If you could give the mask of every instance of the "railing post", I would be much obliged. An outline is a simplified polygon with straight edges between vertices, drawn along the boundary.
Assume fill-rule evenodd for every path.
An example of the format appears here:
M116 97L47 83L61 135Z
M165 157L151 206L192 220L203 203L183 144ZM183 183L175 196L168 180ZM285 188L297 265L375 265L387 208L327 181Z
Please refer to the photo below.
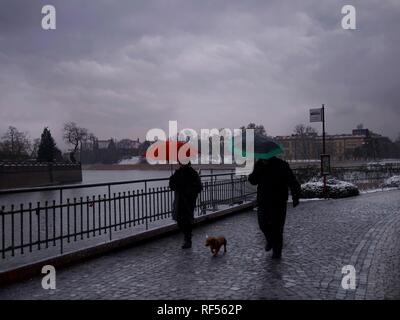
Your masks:
M216 211L217 208L214 200L214 184L216 180L216 179L214 180L213 168L212 170L211 168L211 200L213 211Z
M231 205L233 205L234 201L234 186L233 173L231 173L230 177L231 175Z
M41 248L41 237L40 220L40 201L38 201L37 204L36 214L37 220L37 233L38 250L42 249Z
M147 201L148 197L147 199L147 181L145 181L145 187L144 202L145 212L144 210L145 216L146 230L148 230L148 222ZM142 209L143 211L143 208Z
M20 207L20 231L21 235L20 239L21 239L20 243L21 247L21 254L24 254L24 206L21 202Z
M112 238L112 221L111 204L111 187L109 183L108 185L108 199L109 215L109 239L111 242Z
M61 188L60 191L60 244L61 248L60 249L62 255L63 253L63 210L62 206L63 200L63 193Z
M2 258L5 259L5 214L4 210L5 208L3 205L2 208L0 210L1 219L2 223L2 229L1 227L2 233Z
M243 201L246 202L246 184L247 178L243 176L241 178L241 198L245 200Z

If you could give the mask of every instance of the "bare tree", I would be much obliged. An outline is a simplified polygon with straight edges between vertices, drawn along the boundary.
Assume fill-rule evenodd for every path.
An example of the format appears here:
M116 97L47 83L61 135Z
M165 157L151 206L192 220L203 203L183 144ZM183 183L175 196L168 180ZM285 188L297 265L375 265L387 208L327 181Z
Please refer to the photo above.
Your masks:
M0 144L1 153L3 157L9 160L21 160L29 157L29 152L31 145L29 138L27 133L18 131L18 129L10 125L7 131L2 137Z
M266 130L265 129L263 125L257 125L254 123L250 123L247 125L247 129L254 129L254 132L256 136L267 136ZM244 128L245 127L241 127L242 131Z
M38 153L40 142L41 139L39 138L37 138L33 140L33 143L31 149L31 158L36 159L37 159Z
M303 124L297 124L294 131L295 134L303 136L312 136L317 134L317 132L314 128L310 126L306 126Z
M302 159L311 159L313 156L313 150L316 142L315 138L317 134L316 130L313 127L302 124L295 125L294 133L297 137L298 144L296 142L295 153L296 151L295 158L299 157Z
M82 142L86 140L88 136L88 130L85 128L78 127L76 123L74 122L69 122L65 124L64 123L63 134L63 138L66 143L72 145L73 149L70 154L70 158L72 162L75 162L75 155L78 150L78 148L82 147Z

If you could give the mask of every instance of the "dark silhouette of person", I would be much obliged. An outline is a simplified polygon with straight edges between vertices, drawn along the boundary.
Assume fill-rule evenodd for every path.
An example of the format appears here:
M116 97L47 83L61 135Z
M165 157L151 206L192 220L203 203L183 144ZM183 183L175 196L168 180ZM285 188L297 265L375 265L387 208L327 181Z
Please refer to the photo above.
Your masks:
M293 207L296 207L299 203L301 189L288 163L285 161L276 157L273 157L267 160L261 159L255 163L253 172L249 176L248 180L253 185L257 185L258 222L261 230L264 234L267 242L265 249L267 251L273 250L273 258L281 258L283 242L283 234L286 214L288 195L288 190L290 189L293 202Z
M199 174L189 164L184 165L180 163L180 166L169 179L169 186L175 193L174 204L173 202L172 218L177 222L179 229L183 232L184 238L184 242L181 249L191 248L192 242L192 226L194 218L194 211L198 194L202 191L202 186Z

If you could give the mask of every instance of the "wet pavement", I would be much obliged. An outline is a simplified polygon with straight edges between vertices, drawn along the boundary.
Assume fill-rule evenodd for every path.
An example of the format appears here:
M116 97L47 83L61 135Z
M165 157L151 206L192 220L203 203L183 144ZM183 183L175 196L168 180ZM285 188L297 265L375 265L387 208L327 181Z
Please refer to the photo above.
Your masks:
M57 290L42 290L40 277L0 288L0 299L400 299L400 190L366 194L353 198L304 202L297 209L288 208L283 258L279 261L271 259L271 253L264 251L265 242L262 233L258 230L256 211L239 213L216 222L198 227L194 230L193 249L181 250L182 235L177 234L113 253L57 271ZM224 235L228 240L227 253L214 258L204 244L206 235ZM356 272L356 290L344 290L341 285L343 276L342 269L344 265L354 265Z

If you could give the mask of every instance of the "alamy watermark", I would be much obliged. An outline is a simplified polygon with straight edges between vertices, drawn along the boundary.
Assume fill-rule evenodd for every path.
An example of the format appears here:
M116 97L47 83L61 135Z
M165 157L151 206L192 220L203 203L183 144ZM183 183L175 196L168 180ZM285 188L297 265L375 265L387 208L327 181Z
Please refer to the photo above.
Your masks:
M43 30L55 30L56 28L56 8L52 5L45 5L44 7L43 5L41 12L43 16L41 22L41 26Z
M346 265L341 269L343 276L341 283L342 288L346 290L355 290L356 288L356 270L354 266L352 265Z
M47 4L43 6L41 12L43 16L42 17L41 26L43 30L56 30L56 9L54 5ZM341 20L341 25L344 30L356 30L356 8L352 5L345 5L341 8L341 12L343 16Z
M355 30L356 28L356 9L354 6L350 5L346 5L342 7L341 12L344 16L341 21L342 28L345 30Z
M189 163L196 164L236 164L243 167L237 167L235 173L239 175L251 171L254 164L254 129L221 129L201 129L199 133L193 129L189 128L182 129L178 133L178 125L177 121L169 121L168 134L163 130L158 128L154 128L148 131L146 135L146 140L154 143L148 147L146 154L146 158L149 164L174 164L178 163L185 164ZM243 149L243 144L245 144L245 152ZM224 149L221 155L221 148ZM178 143L170 143L174 141ZM182 142L181 145L177 142ZM200 151L198 150L200 144Z
M43 289L48 290L55 290L56 288L56 270L54 266L50 265L46 265L42 267L41 273L46 275L42 278L41 284Z

